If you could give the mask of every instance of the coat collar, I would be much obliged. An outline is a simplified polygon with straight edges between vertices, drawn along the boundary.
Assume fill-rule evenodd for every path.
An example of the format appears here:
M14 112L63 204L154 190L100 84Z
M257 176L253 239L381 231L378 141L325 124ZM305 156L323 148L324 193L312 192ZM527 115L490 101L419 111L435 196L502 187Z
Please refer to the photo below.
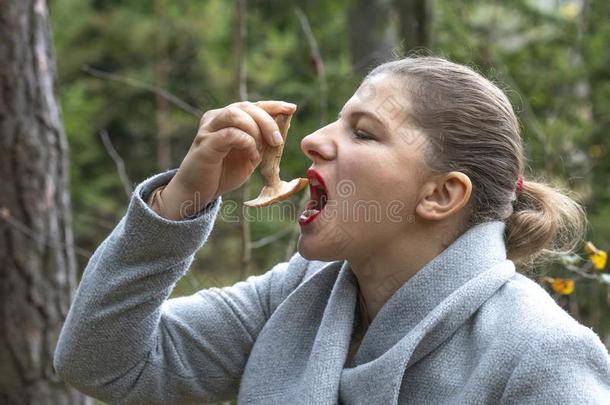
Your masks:
M428 314L452 293L470 280L497 264L506 260L506 251L504 237L505 224L499 220L474 226L457 238L451 245L430 261L396 291L383 306L370 324L354 360L355 365L365 363L380 356L425 318ZM349 272L351 277L355 277L350 268L343 268L342 271Z
M499 288L514 274L514 265L506 259L503 222L493 221L474 226L462 235L397 290L384 305L373 320L366 333L354 360L355 368L344 368L352 332L357 294L357 281L347 261L332 262L322 268L300 286L281 304L262 330L252 351L242 379L239 399L259 403L306 403L335 404L341 400L347 402L397 403L402 377L406 369L446 340ZM350 398L357 391L359 398ZM379 390L380 385L391 389Z

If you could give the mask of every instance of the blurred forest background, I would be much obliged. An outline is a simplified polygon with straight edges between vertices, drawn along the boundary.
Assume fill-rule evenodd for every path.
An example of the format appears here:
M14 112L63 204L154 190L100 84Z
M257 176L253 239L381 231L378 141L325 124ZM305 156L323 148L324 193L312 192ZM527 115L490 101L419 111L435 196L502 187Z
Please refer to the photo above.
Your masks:
M310 162L299 149L300 139L333 119L344 103L353 93L365 73L376 64L413 52L438 55L472 66L505 89L521 120L530 172L573 190L585 204L591 226L587 237L599 250L590 248L562 261L537 269L537 280L579 321L593 328L608 345L610 341L608 269L602 254L610 247L610 133L610 3L606 0L514 0L510 1L452 0L343 0L339 1L185 0L53 0L48 2L57 68L56 87L69 148L69 187L78 278L94 250L125 214L131 190L139 182L156 173L179 166L193 139L202 112L240 100L280 99L298 104L282 161L282 179L290 179L303 175ZM282 217L276 210L269 221L218 221L207 245L199 251L190 273L179 282L172 296L188 295L202 288L232 284L252 274L261 274L294 253L298 228L295 215ZM262 186L258 171L247 186L224 198L240 202L255 197ZM560 289L548 277L565 283Z
M442 56L475 67L506 90L518 113L531 170L574 190L587 204L591 226L590 239L602 249L610 246L610 169L608 128L610 112L610 30L608 1L438 1L434 2L396 1L249 1L246 7L225 0L189 1L103 1L57 0L50 3L58 68L59 95L71 153L71 190L75 237L79 252L79 269L83 268L89 255L125 213L128 198L114 162L100 135L106 134L124 163L130 187L153 174L179 165L193 139L201 112L240 100L280 99L298 104L285 150L281 172L284 180L300 176L311 163L300 151L299 140L334 118L368 69L379 62L404 55L413 50ZM295 249L296 218L283 218L276 209L268 216L278 221L249 221L250 259L244 256L243 222L218 222L211 241L200 251L189 276L178 285L174 293L181 296L212 285L231 284L250 274L264 272ZM575 287L575 297L583 299L578 317L604 335L610 334L609 299L606 286L584 280ZM261 179L257 172L248 188L247 199L257 196ZM243 200L243 189L225 199Z

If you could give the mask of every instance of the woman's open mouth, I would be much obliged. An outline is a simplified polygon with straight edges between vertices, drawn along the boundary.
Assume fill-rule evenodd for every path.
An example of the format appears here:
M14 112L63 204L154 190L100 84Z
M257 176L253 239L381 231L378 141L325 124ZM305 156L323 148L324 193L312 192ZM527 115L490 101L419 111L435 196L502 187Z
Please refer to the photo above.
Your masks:
M307 177L309 180L310 198L305 209L301 215L298 221L300 225L307 225L316 219L322 211L328 200L328 195L326 186L322 177L318 172L313 169L308 169L307 173Z

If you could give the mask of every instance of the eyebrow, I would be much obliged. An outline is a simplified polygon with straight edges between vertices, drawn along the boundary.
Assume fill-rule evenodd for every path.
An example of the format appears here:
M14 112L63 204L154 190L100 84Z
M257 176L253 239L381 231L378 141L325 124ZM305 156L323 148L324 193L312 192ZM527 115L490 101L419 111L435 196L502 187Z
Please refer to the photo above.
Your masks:
M379 123L385 129L383 130L387 130L387 125L374 113L369 111L363 110L356 110L348 114L356 118L362 117L366 117L371 119ZM341 119L340 118L342 114L342 111L340 111L337 116L337 119Z

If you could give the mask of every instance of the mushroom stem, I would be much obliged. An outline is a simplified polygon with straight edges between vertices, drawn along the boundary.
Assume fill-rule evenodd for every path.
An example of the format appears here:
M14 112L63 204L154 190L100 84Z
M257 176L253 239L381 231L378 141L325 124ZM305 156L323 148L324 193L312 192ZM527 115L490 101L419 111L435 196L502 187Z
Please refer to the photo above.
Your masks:
M284 142L278 146L274 146L267 144L263 144L262 160L260 166L260 172L263 177L264 185L259 195L256 199L244 202L245 205L251 207L263 207L287 199L293 194L303 189L308 183L308 179L304 178L298 178L288 182L282 181L280 177L280 163L291 119L291 115L283 114L278 114L275 118Z

